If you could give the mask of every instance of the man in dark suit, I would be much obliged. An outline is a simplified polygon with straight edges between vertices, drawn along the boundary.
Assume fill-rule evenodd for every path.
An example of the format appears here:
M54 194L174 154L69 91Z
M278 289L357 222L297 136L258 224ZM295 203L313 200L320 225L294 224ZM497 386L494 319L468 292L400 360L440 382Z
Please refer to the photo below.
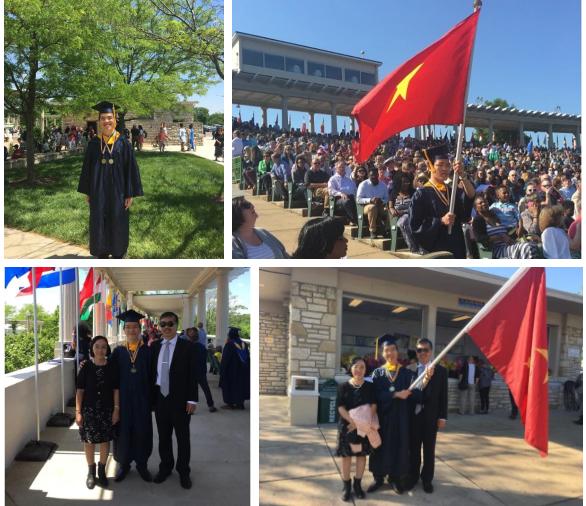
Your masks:
M173 429L176 435L178 450L176 469L179 473L181 486L188 489L192 486L189 463L190 459L190 437L189 426L191 414L195 411L198 398L196 372L197 366L194 346L191 342L177 337L178 316L171 312L166 312L161 315L159 324L163 339L152 344L154 375L155 379L153 397L155 404L155 415L159 438L159 452L161 460L158 473L153 481L160 484L171 474L174 464L172 444Z
M433 375L423 391L423 402L415 405L411 427L410 442L410 475L411 479L410 488L414 487L421 476L424 492L433 493L432 481L434 476L435 450L437 430L445 427L447 418L448 392L448 378L446 369L439 365L434 366ZM432 342L424 337L418 340L416 349L418 358L417 371L417 376L423 373L431 362L432 348ZM423 467L421 467L421 450L423 446Z

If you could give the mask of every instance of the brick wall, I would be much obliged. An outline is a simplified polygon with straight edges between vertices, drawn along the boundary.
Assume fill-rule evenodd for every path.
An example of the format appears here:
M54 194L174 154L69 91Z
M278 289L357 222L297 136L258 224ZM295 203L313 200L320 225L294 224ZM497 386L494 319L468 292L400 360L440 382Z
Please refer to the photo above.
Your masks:
M337 304L335 288L326 286L296 282L292 282L291 286L290 315L290 345L289 377L293 375L308 375L326 379L334 378L336 366L336 316Z
M259 373L260 393L263 394L284 395L288 384L287 369L288 369L289 349L288 321L286 315L260 311L259 325L260 351L260 369Z
M562 336L561 355L559 372L559 376L564 377L568 379L575 380L581 369L581 356L575 357L569 357L568 348L579 349L581 350L583 343L582 328L567 325L566 328L566 333Z

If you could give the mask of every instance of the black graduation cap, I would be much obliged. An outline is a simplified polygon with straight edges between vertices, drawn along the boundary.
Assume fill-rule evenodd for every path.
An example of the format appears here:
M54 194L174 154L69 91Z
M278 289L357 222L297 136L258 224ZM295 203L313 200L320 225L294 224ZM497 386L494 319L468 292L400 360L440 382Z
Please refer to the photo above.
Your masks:
M145 318L145 315L139 313L131 309L123 313L121 313L116 317L120 320L126 323L132 323L134 322L139 323L141 319Z
M234 327L229 327L228 338L233 339L239 339L240 337L240 328Z
M393 345L397 346L397 340L393 335L389 334L384 334L383 336L379 337L379 342L382 347L386 346L387 345Z
M93 109L98 111L100 114L103 113L115 113L115 109L119 107L117 106L111 102L107 101L102 101L97 104L93 106Z
M429 163L433 164L437 160L449 160L449 147L445 143L441 145L430 148L422 150L425 158Z

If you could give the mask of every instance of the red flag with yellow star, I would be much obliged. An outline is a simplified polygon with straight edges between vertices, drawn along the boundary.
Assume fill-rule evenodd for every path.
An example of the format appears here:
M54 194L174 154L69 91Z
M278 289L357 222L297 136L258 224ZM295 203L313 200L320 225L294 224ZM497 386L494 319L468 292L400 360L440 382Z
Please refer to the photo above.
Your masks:
M396 133L415 126L435 124L459 124L463 122L465 96L478 17L481 10L477 10L437 41L403 64L390 74L356 104L351 113L359 122L360 140L354 144L354 154L358 163L365 163L376 147Z
M480 320L466 330L482 352L503 378L509 387L521 414L521 419L525 427L525 441L540 451L541 456L546 456L548 451L548 345L546 319L547 314L545 268L530 268L521 274L516 282L494 302L489 302L490 307Z

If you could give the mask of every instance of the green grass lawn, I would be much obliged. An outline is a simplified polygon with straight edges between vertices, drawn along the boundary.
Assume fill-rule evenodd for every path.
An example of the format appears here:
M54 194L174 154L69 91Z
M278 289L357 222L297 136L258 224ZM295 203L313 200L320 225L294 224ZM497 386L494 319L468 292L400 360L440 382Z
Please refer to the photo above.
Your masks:
M223 258L223 204L217 201L223 190L223 167L213 162L196 156L172 152L163 153L151 152L142 152L137 154L145 197L135 198L130 211L130 242L127 254L129 258ZM33 187L20 182L25 176L23 169L5 171L5 225L19 230L35 232L88 248L89 209L83 194L78 193L77 189L83 157L75 156L69 158L37 165L38 182Z

